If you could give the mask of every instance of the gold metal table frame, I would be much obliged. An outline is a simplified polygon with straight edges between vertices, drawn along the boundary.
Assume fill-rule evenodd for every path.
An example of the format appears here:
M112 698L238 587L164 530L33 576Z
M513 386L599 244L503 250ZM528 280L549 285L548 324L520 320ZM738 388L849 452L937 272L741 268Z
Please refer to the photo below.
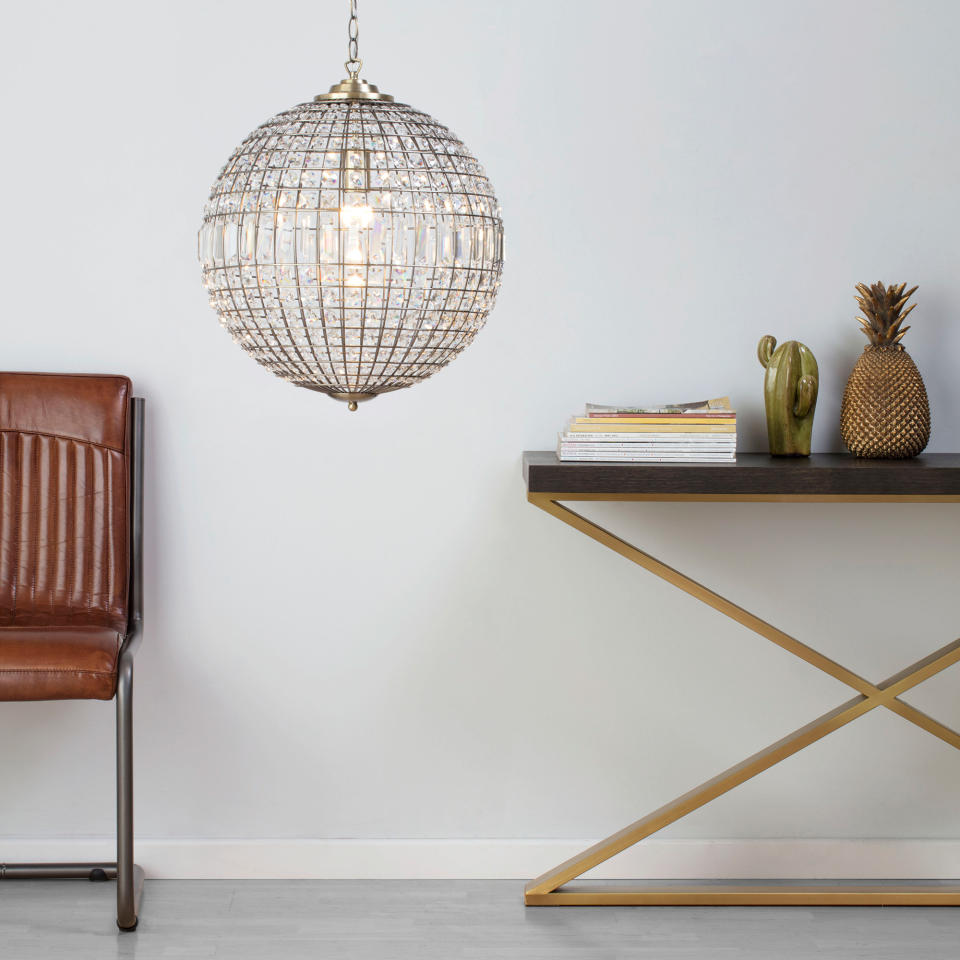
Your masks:
M740 882L620 885L595 881L571 885L576 878L875 708L882 706L960 750L960 734L899 699L900 695L960 660L960 639L951 643L876 685L622 539L560 502L593 501L916 502L959 502L960 494L769 494L528 492L528 502L732 619L853 689L856 696L527 883L524 902L529 906L562 905L960 905L960 883L945 883L892 881L839 883Z

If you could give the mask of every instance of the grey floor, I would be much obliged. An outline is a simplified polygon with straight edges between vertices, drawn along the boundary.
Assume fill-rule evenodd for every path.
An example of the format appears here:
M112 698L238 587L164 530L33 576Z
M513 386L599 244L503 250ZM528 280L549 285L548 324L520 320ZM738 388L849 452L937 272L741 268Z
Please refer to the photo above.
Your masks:
M632 957L686 960L791 960L830 958L849 960L956 960L960 955L960 908L523 908L520 882L510 881L147 881L138 931L118 935L111 912L114 885L72 881L13 881L0 884L0 956L5 960L108 960L112 958L229 958L233 960L409 960L496 958L500 960L610 960Z

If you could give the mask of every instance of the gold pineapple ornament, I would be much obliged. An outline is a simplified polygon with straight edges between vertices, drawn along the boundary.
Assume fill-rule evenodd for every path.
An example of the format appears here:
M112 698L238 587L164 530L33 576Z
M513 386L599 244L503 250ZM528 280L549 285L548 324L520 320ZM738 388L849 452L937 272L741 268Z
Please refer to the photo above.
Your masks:
M857 318L870 341L857 361L846 385L841 406L841 435L846 448L859 457L901 459L917 456L929 442L931 420L927 393L921 376L914 362L900 342L909 327L902 324L916 304L903 308L918 287L905 291L906 283L887 286L879 282L869 286L858 282L856 299L864 316Z

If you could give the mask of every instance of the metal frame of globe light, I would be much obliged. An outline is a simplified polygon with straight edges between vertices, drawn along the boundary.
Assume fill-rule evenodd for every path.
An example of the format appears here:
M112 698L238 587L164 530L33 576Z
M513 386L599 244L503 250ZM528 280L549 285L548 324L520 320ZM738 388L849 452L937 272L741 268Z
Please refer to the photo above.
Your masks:
M444 367L472 342L474 334L466 337L452 356L436 364L436 370L430 370L411 382L378 386L376 390L364 389L372 377L368 375L362 386L359 375L356 384L357 389L344 390L310 380L282 377L296 386L326 395L347 404L350 411L356 411L360 403L368 401L380 395L414 386ZM359 71L363 61L353 60L347 63L348 69L352 64L357 69L351 69L348 77L330 87L327 93L313 96L314 103L330 102L373 101L391 104L396 102L394 97L379 90L377 86L359 77ZM371 166L369 149L349 151L341 150L340 185L346 181L346 153L364 153L365 188L355 191L366 193L369 189ZM498 253L495 270L498 284L503 261L502 253L503 219L497 218L499 229ZM421 367L431 366L428 361L418 359L417 365ZM352 191L341 186L341 192L345 195Z

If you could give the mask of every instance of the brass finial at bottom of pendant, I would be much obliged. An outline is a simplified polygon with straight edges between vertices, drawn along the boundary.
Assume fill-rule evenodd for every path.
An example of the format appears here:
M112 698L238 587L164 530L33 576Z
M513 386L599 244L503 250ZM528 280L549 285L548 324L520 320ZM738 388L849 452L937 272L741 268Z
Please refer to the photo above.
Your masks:
M355 412L358 408L358 404L375 398L378 394L367 392L338 392L333 389L306 382L293 382L296 386L316 392L322 393L334 399L347 403L348 408L351 412Z
M377 395L372 393L329 393L328 395L333 398L347 403L348 410L352 412L357 411L359 403L373 399Z

